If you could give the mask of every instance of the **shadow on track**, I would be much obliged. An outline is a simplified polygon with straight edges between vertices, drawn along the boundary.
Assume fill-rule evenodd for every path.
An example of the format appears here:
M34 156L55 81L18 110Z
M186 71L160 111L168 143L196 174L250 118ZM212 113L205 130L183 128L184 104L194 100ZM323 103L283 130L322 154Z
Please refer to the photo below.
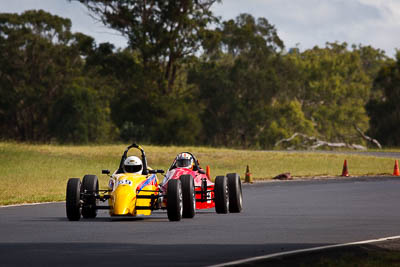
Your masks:
M1 266L117 266L204 266L273 253L292 250L309 247L323 246L328 244L273 244L251 245L224 245L183 244L175 245L141 244L139 240L139 243L128 244L118 243L83 243L79 242L59 243L0 243Z

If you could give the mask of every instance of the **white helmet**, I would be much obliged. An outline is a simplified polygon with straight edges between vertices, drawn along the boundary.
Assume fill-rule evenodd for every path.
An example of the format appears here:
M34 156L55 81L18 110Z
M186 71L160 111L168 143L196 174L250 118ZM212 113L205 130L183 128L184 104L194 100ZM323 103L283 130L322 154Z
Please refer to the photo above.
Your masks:
M138 157L134 156L130 156L126 158L124 162L124 171L128 173L135 173L140 174L142 171L142 162Z
M194 164L194 162L193 158L190 154L186 153L180 153L176 158L176 167L181 168L192 168Z

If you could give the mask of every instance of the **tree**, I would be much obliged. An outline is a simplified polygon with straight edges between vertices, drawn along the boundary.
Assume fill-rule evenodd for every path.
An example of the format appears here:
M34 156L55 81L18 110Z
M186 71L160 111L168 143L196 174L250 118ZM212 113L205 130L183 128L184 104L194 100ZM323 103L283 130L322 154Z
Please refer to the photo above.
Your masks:
M256 19L248 14L241 14L236 19L223 22L216 30L216 34L210 34L211 40L205 40L206 51L212 55L203 57L203 61L194 65L189 74L189 82L195 84L199 89L199 96L204 106L204 111L202 115L202 122L204 131L203 135L207 141L214 145L253 147L261 144L260 140L263 139L262 146L266 147L264 135L273 119L270 106L286 85L283 73L278 66L285 63L279 53L283 48L283 43L279 38L274 27L264 18Z
M364 46L360 44L359 46L354 45L352 46L353 52L359 54L362 63L362 67L364 71L372 81L376 78L380 70L385 64L385 63L390 59L386 56L384 51L380 49L376 49L370 46Z
M397 51L395 60L388 61L380 70L374 82L373 89L373 96L368 103L367 107L368 113L371 119L370 122L369 134L380 141L383 145L392 146L400 146L400 131L398 125L400 121L400 109L398 104L400 100L400 51Z
M52 115L49 119L49 128L51 135L55 137L59 143L82 143L105 142L109 142L114 133L113 125L110 120L110 110L103 108L104 104L99 93L94 89L85 84L85 78L81 78L76 80L66 88L65 92L55 102L52 109Z
M363 61L358 51L348 51L346 42L342 44L334 43L327 43L326 48L315 47L305 51L298 55L288 55L299 69L299 78L303 80L296 89L296 93L295 97L300 101L304 113L307 118L312 121L321 139L333 142L358 143L362 142L362 139L356 130L355 125L365 132L368 128L368 117L365 109L365 105L368 100L372 80L364 70Z
M55 112L60 109L55 104L69 96L78 88L82 91L89 90L88 88L81 88L82 82L79 86L74 85L79 78L84 64L83 58L94 46L93 38L80 34L72 34L70 30L71 26L70 20L55 16L43 11L27 11L21 14L0 14L0 125L2 137L26 141L48 141L55 139L61 142L65 141L64 137L73 132L74 124L86 125L80 119L90 115L90 120L97 121L98 116L102 117L104 112L107 113L107 103L94 102L90 105L97 105L98 112L88 112L84 109L69 122L70 128L65 125L54 126L54 121L59 124L73 114L66 112ZM90 135L82 137L67 138L72 141L92 141L95 135L92 130ZM83 100L77 96L76 98L69 98L69 105L73 106L82 104L73 102ZM84 135L86 131L74 132ZM64 132L57 130L63 128Z
M280 39L274 26L269 23L267 19L263 18L259 18L256 20L251 14L242 13L234 19L222 22L222 29L219 29L222 35L220 48L225 52L234 56L238 56L244 54L256 56L260 56L262 54L266 56L271 53L283 49L284 45L282 40Z
M14 14L0 14L0 47L0 75L2 95L6 95L9 99L4 99L1 104L4 117L3 128L9 137L16 136L22 140L30 140L34 141L45 140L49 138L49 133L47 129L48 119L53 100L62 92L62 87L76 72L81 62L78 51L67 45L76 42L70 32L71 22L67 19L61 18L42 11L27 11L20 15ZM14 127L8 128L11 124Z
M112 117L120 128L125 139L147 140L155 143L178 144L192 144L196 139L201 126L198 122L197 100L193 98L192 86L186 86L186 74L184 68L199 49L201 44L201 39L208 26L217 19L211 14L210 7L219 0L175 0L171 1L155 0L140 1L136 0L80 0L88 9L93 16L104 23L105 25L118 31L129 40L129 53L134 54L135 61L129 60L130 78L128 72L123 70L125 77L119 80L123 86L118 89L112 104Z
M167 81L167 91L164 93L170 93L174 85L178 70L186 56L194 54L199 48L200 33L215 19L212 15L210 8L217 0L175 0L171 1L157 0L84 0L78 0L85 5L92 14L106 25L118 31L128 38L130 47L138 51L146 73L155 68L160 74L157 80L161 88L163 81Z

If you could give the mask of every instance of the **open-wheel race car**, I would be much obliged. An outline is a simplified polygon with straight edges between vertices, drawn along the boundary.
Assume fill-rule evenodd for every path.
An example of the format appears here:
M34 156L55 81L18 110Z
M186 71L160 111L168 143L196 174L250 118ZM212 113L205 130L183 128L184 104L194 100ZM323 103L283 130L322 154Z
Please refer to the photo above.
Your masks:
M183 218L194 218L197 209L207 209L215 207L217 213L225 214L229 212L236 213L241 212L243 200L241 182L239 175L235 173L230 173L225 176L216 176L214 184L210 179L209 166L205 172L200 166L199 162L193 154L189 152L182 152L177 156L168 170L160 187L162 192L169 192L171 181L180 180L182 185L183 203ZM163 201L163 206L167 206L167 201Z
M182 196L182 188L180 180L171 180L168 184L168 192L163 193L160 189L159 185L159 181L156 174L165 172L162 170L154 170L148 167L145 152L140 146L133 144L123 152L119 167L111 176L109 170L103 170L102 173L106 174L110 177L108 189L103 190L99 189L98 177L95 175L85 175L82 181L78 178L71 178L68 180L66 193L66 210L67 218L72 221L80 220L81 216L84 218L96 218L98 209L108 209L111 216L130 216L151 215L153 210L162 209L166 209L169 221L177 221L181 220L183 211ZM128 156L128 152L131 148L135 148L141 151L141 158L133 156ZM99 205L100 202L108 202L108 205ZM165 206L160 205L164 201L168 202Z

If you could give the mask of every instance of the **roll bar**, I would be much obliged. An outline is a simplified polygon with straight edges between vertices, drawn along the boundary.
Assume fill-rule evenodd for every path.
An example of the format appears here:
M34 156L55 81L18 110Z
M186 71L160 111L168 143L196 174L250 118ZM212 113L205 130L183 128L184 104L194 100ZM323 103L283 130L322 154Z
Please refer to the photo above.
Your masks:
M143 168L142 174L146 175L149 173L146 156L144 151L141 146L138 145L134 143L133 144L127 147L122 156L120 163L119 168L117 173L121 173L124 172L123 167L124 162L127 157L127 155L128 151L132 148L135 148L141 151L141 156L142 160Z

